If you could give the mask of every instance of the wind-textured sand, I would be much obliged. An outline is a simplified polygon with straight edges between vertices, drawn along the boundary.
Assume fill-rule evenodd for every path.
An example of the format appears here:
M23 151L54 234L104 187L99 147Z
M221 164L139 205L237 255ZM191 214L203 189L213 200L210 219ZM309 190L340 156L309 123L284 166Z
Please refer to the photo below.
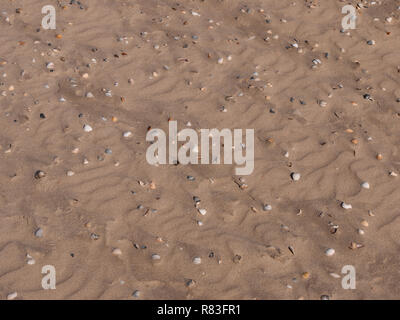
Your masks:
M68 0L0 0L0 298L19 299L320 299L323 295L333 299L400 299L400 240L400 166L400 70L399 1L209 0L83 0L79 3ZM148 127L166 130L170 119L177 120L180 130L190 122L192 128L255 129L255 170L250 176L235 177L234 165L168 165L155 167L148 164L145 155L149 143L145 140ZM356 30L341 32L342 5L360 3ZM57 30L44 30L41 25L43 5L55 5L57 12ZM356 290L346 290L341 287L342 269L347 264L356 268ZM56 268L56 290L44 290L41 284L45 264ZM207 214L202 216L194 205L193 196L198 197ZM300 173L300 180L293 181L290 173ZM336 251L331 257L325 253L329 247ZM85 123L94 129L90 132L83 131ZM342 201L353 208L342 209ZM201 258L201 264L192 263L196 257ZM127 131L133 132L131 137L122 136ZM367 181L370 189L360 186ZM273 210L262 210L268 204Z

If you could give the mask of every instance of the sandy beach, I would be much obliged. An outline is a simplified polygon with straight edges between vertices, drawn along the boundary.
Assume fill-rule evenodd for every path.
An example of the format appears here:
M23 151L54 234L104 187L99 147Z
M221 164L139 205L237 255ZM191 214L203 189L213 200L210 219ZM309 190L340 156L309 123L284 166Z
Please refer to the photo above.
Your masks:
M400 274L400 146L400 1L267 0L0 0L0 299L121 299L125 300L158 299L400 299ZM156 127L168 133L170 121L176 121L178 129L254 129L254 169L250 175L236 175L236 164L149 164L145 156L150 145L145 136ZM354 6L357 16L355 29L342 30L342 6ZM56 29L44 29L42 8L48 4L56 9ZM55 289L43 288L43 266L53 266L56 273ZM343 288L345 265L355 269L355 288Z

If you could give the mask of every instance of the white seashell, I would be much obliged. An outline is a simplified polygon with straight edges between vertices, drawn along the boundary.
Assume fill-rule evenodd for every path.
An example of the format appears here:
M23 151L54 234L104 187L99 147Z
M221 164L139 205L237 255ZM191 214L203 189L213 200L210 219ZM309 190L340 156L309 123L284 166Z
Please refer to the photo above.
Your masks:
M328 248L325 252L326 255L329 256L333 256L335 254L335 250L331 248Z
M141 296L140 295L140 291L139 290L135 290L132 295L132 296L137 297Z
M122 253L121 249L117 248L115 248L112 250L112 254L117 255L121 255Z
M293 181L296 181L300 180L301 175L299 174L301 173L291 173L291 177Z
M327 106L327 102L323 100L321 100L320 102L319 100L319 105L322 107L326 107Z
M153 254L151 258L153 259L151 260L160 260L161 259L160 255L156 254Z
M83 127L84 131L87 132L91 132L93 130L91 126L87 124L86 123Z
M222 58L220 58L217 60L218 64L222 64L224 61L224 59Z
M53 62L50 62L46 64L47 69L53 69L55 66Z
M199 265L197 264L201 264L201 258L200 257L196 257L193 259L193 263Z
M75 173L73 171L69 170L70 171L67 171L66 175L69 176L73 176Z
M342 208L347 209L345 210L352 209L352 205L351 204L347 204L344 202L341 203Z
M370 186L368 182L364 182L361 184L361 188L362 187L366 189L370 189Z
M7 300L12 300L16 298L18 294L16 293L18 292L13 292L7 295Z
M207 212L207 210L205 209L198 209L198 211L201 215L205 215Z
M91 92L87 92L86 95L87 98L93 98L94 96Z
M272 210L272 206L268 204L267 204L263 206L263 210L266 211L271 211Z
M128 138L132 136L132 132L131 131L127 131L123 133L123 137Z
M42 237L43 235L43 230L40 228L38 228L35 232L35 236L38 237Z
M365 234L365 231L361 229L358 229L358 234L363 235Z
M341 276L335 273L330 273L330 274L333 278L337 278L335 279L341 278Z

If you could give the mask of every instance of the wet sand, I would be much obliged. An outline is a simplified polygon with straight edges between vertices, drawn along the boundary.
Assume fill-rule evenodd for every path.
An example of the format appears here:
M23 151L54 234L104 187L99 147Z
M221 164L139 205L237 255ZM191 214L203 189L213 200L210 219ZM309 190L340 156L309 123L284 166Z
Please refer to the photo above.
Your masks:
M321 299L399 299L399 237L400 161L399 147L400 127L400 41L399 31L400 1L362 1L244 0L166 1L144 0L82 0L80 6L77 1L1 0L0 11L0 299L18 299ZM255 169L250 176L235 176L235 165L149 165L146 160L146 135L150 127L166 130L171 119L178 121L178 128L250 128L255 130ZM360 3L356 29L341 32L342 5ZM57 30L43 30L41 7L50 4L57 9ZM348 264L356 269L356 290L343 290L341 269ZM56 290L44 290L41 284L45 264L56 268ZM292 173L300 173L296 182ZM204 216L197 209L207 209Z

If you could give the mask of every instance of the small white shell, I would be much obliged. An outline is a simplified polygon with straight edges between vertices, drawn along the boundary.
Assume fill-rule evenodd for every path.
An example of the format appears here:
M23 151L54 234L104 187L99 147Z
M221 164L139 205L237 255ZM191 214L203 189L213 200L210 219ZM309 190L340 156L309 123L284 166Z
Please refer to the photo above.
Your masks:
M121 255L122 253L121 249L117 248L115 248L112 250L112 254L117 255Z
M361 185L361 187L366 189L370 189L370 186L368 182L363 182Z
M16 298L18 294L16 293L18 292L13 292L7 295L7 300L12 300Z
M198 209L198 211L201 215L205 215L207 212L207 210L205 209Z
M193 263L196 264L201 264L201 258L200 257L196 257L193 259Z
M69 170L70 171L67 171L66 175L69 176L73 176L75 173L73 171Z
M128 138L132 136L132 132L131 131L127 131L123 133L123 137Z
M328 248L325 252L326 255L329 256L333 256L335 254L335 250L332 248Z
M87 124L86 123L83 127L83 130L86 132L91 132L93 130L91 126Z
M342 202L341 207L347 210L350 209L352 209L352 205L351 204L347 204L344 202Z
M293 181L297 181L300 180L301 176L300 173L293 173L295 172L291 173L291 177Z
M319 105L322 107L326 107L327 106L327 102L323 100L321 100L320 102L319 100Z

